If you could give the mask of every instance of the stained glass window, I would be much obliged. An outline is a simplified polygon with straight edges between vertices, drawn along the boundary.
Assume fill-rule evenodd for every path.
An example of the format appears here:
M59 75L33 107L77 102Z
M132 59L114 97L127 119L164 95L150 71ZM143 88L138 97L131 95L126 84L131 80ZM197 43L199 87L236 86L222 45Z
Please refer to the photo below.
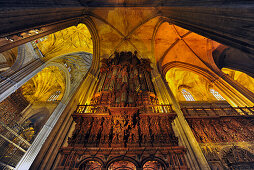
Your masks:
M51 95L48 99L48 101L57 101L58 98L61 93L61 91L56 91L55 93Z
M181 91L187 102L188 101L195 101L195 100L191 94L190 92L185 89L182 89Z
M210 89L210 93L212 93L214 97L218 100L225 100L218 92L213 89Z

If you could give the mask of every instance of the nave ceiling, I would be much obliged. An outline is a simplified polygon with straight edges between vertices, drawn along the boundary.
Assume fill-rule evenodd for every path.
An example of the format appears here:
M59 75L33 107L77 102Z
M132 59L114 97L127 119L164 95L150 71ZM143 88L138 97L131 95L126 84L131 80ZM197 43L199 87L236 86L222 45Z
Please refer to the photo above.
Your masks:
M162 66L173 61L179 61L186 62L206 68L205 63L208 63L210 59L212 50L220 44L216 42L170 23L170 20L159 16L157 8L119 8L107 8L95 9L90 13L90 17L94 23L99 37L99 50L97 52L101 58L109 57L116 51L137 51L139 56L143 58L149 58L155 65L158 61ZM46 40L38 44L39 49L41 50L44 56L51 58L52 56L56 56L72 52L83 51L93 53L92 43L92 39L86 26L80 23L78 26L74 26L47 36Z
M40 51L43 55L43 60L46 61L57 59L58 63L66 64L66 62L57 58L68 54L70 58L73 53L84 52L91 54L95 52L102 58L108 58L116 51L138 51L138 58L149 58L152 62L154 68L159 65L163 70L167 64L176 62L185 63L207 70L212 70L211 65L215 66L212 56L213 50L217 48L220 44L214 41L190 31L182 28L171 23L169 19L160 16L158 12L158 8L128 8L114 7L116 8L96 8L91 10L90 17L97 31L99 39L95 44L95 40L92 36L90 27L81 23L76 26L70 27L54 33L38 39L34 41ZM74 76L71 77L71 81L75 81L74 78L79 79L85 74L80 74L76 71ZM188 83L187 76L183 74L179 74L175 78L184 80ZM82 63L78 60L73 60L71 66L75 67ZM98 59L93 58L94 62L98 62ZM81 71L83 66L78 66ZM168 71L165 68L164 75ZM94 46L99 46L99 50ZM180 84L177 86L180 86L185 83Z

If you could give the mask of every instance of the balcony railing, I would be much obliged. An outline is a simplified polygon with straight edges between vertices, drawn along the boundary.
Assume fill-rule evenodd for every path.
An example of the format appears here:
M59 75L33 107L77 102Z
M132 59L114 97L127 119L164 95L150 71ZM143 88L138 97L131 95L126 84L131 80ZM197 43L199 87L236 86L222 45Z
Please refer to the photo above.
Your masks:
M104 113L109 114L110 112L110 108L115 108L113 107L102 105L78 105L74 113L75 114L93 114ZM138 108L140 113L172 113L173 111L172 106L170 105L148 105L144 106L139 106L135 108ZM126 106L125 108L127 108Z
M215 116L232 116L249 115L254 115L254 107L209 107L211 108L205 107L185 107L181 109L185 116L186 117L192 117L199 116L197 117L204 116L208 116L206 117Z
M74 113L75 114L87 114L102 113L109 113L108 107L107 106L97 105L78 105Z
M140 113L172 113L173 111L172 106L170 105L148 105L139 107L138 106Z

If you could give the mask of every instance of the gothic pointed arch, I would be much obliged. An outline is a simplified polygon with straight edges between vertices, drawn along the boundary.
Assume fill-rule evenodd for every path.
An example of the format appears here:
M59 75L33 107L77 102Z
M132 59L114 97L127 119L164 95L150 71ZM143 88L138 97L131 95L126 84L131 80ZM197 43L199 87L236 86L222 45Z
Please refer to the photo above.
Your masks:
M201 67L192 64L176 61L165 64L162 68L162 74L165 76L168 71L174 67L183 69L187 71L190 71L204 78L210 83L214 86L215 86L218 91L231 105L236 106L245 106L252 105L252 96L243 96L242 93L248 90L239 86L234 82L231 81L233 80L228 80L227 76L220 76L211 70L205 69ZM240 91L236 90L235 87L238 87ZM239 95L234 95L237 94Z

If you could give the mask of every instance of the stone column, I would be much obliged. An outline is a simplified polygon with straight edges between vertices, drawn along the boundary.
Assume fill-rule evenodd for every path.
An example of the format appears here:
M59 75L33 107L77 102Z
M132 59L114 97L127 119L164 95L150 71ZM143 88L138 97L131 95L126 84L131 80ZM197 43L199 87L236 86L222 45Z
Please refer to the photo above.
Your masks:
M21 70L15 71L15 72L11 74L6 76L2 75L0 75L0 88L1 86L0 93L0 102L4 100L7 97L14 92L26 82L34 76L44 68L45 66L44 62L40 59L39 58L34 60L20 69Z
M250 91L234 80L226 74L219 70L219 71L214 73L218 75L218 77L212 83L219 89L221 94L224 94L225 98L232 106L237 107L237 106L242 107L246 107L244 106L250 107L254 106L254 94Z
M0 74L0 88L1 86L0 93L0 102L4 100L7 97L14 92L21 86L31 78L41 71L45 66L44 62L41 59L43 56L37 54L33 47L31 43L27 43L18 47L18 54L14 64L7 70L5 71Z
M29 168L31 165L31 169L53 169L57 166L59 159L59 155L58 151L68 139L67 135L71 129L71 127L73 124L73 120L71 116L75 109L78 104L85 103L89 98L94 91L96 87L97 83L97 77L92 74L88 72L85 79L80 85L73 89L71 93L60 109L56 110L55 116L52 117L51 121L49 119L45 126L45 130L48 127L52 127L46 131L48 132L40 132L36 139L38 138L37 143L32 143L31 150L30 148L19 163L17 169L21 169L29 165ZM40 138L41 142L38 142Z
M39 152L43 144L49 135L59 118L66 106L67 105L61 102L59 104L52 114L49 119L43 127L35 139L32 144L27 151L18 164L15 169L20 170L29 169L34 160Z
M177 115L177 117L174 122L176 128L179 136L183 145L187 148L187 160L191 168L196 169L205 170L209 170L210 168L207 161L202 152L200 147L193 134L182 112L180 107L173 94L171 90L164 80L160 74L153 71L153 82L155 86L161 85L159 87L160 91L159 92L162 99L166 104L170 104L167 102L172 101L169 103L172 103L175 111Z
M65 109L68 109L68 112L64 112L62 117L66 116L65 117L64 122L62 118L60 121L62 124L58 123L56 126L54 133L56 133L47 150L46 154L42 154L44 159L42 160L38 158L37 157L35 161L32 165L32 168L37 169L53 169L58 165L59 150L63 145L67 143L68 138L68 134L72 134L72 130L74 130L70 127L75 124L71 115L72 115L74 111L79 103L73 104L75 103L69 103L67 108ZM75 88L75 90L73 94L73 96L77 89L79 92L81 89L84 96L84 99L82 99L86 102L92 94L96 88L98 81L97 83L97 78L92 75L92 74L88 72L87 77L84 82L81 82L82 85L78 88L80 89ZM73 98L77 99L81 97L77 93ZM87 89L83 89L85 84ZM60 128L60 130L56 130L58 128ZM36 163L40 162L40 164Z

